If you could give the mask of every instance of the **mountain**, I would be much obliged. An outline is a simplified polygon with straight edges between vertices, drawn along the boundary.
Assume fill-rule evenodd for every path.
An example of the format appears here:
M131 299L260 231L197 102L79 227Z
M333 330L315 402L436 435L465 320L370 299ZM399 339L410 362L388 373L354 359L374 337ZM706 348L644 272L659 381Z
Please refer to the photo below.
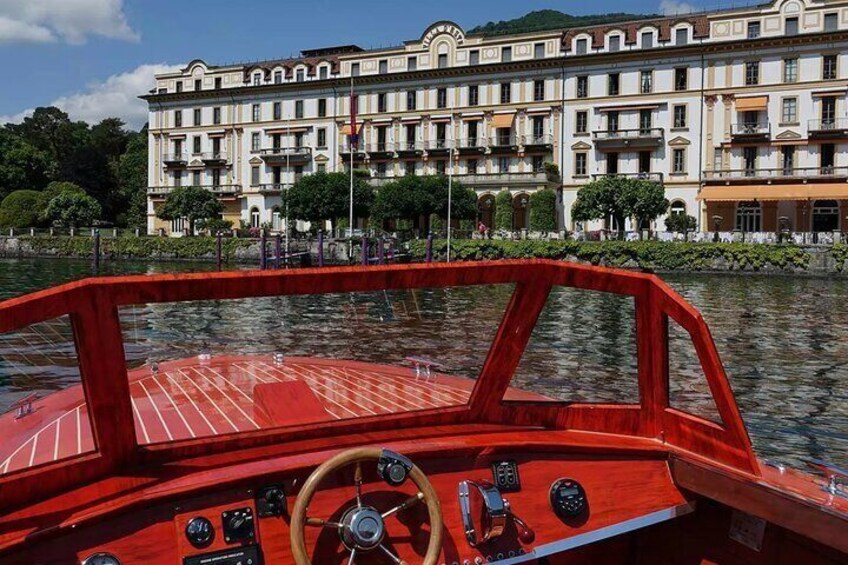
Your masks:
M487 36L533 32L566 28L581 27L625 21L655 18L661 17L655 14L643 14L617 13L581 16L575 16L554 10L547 9L528 13L522 17L510 20L495 22L489 22L484 25L478 26L468 31L468 34L481 34Z

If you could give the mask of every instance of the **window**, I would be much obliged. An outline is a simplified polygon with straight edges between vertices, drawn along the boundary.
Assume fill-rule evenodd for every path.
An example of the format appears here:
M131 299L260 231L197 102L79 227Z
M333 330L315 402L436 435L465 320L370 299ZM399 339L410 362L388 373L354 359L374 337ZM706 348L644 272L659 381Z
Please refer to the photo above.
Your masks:
M447 88L441 88L437 90L437 108L447 108Z
M618 153L608 153L605 160L606 162L606 173L609 175L614 175L618 174L618 165L619 157Z
M673 151L673 165L672 172L676 174L680 174L685 173L686 168L685 157L685 149L681 148L674 148Z
M829 13L824 15L824 31L827 32L838 31L838 13Z
M436 140L440 147L446 147L447 135L447 124L443 123L436 123Z
M587 98L589 90L588 85L588 76L583 75L576 77L576 98Z
M784 175L792 175L794 171L794 166L795 146L781 146L781 153L782 171Z
M406 147L409 149L414 149L416 144L417 136L417 126L414 124L407 124L406 127Z
M253 104L252 107L252 120L253 122L257 122L261 120L261 108L260 104Z
M351 76L356 77L360 76L360 64L358 63L352 63L351 68Z
M833 128L835 124L836 112L836 97L833 96L821 97L821 110L820 115L823 127Z
M679 200L677 200L670 204L669 215L686 215L686 206L684 202Z
M417 57L412 56L414 57L408 57L407 60L407 70L410 71L416 71L417 69Z
M798 58L790 58L788 59L784 59L783 64L783 82L788 83L796 82L798 79Z
M608 111L607 114L607 132L617 132L619 128L619 111Z
M387 169L387 165L384 161L382 162L378 162L376 166L376 176L381 177L382 177L386 176Z
M714 155L713 170L717 171L722 169L723 165L723 158L724 152L722 148L719 146L714 148Z
M296 148L300 148L304 147L304 133L302 132L296 132L295 135L294 145Z
M296 82L303 82L305 79L305 73L304 69L298 69L296 72Z
M379 113L383 113L387 111L387 95L384 93L379 93L377 96L377 110Z
M327 132L326 128L319 128L316 132L316 142L317 146L322 148L327 146Z
M533 156L531 164L533 173L539 173L544 172L544 157L540 155L536 156Z
M788 98L783 98L782 103L781 122L785 124L795 123L798 121L797 110L797 98L793 97Z
M502 50L501 54L501 58L502 62L511 62L512 60L512 48L510 47L503 47Z
M479 85L472 85L468 87L468 106L477 106L479 103Z
M257 86L261 85L262 80L261 73L254 73L253 76L253 86Z
M535 80L534 83L534 101L545 101L545 80Z
M274 84L281 84L283 81L283 74L281 70L276 70L278 71L275 71L273 76Z
M321 66L319 69L319 79L323 80L328 78L328 67L326 66Z
M221 123L221 109L220 107L216 107L214 108L213 109L213 124L217 125Z
M582 153L575 153L574 164L574 176L587 176L587 153L580 152Z
M615 52L620 50L620 44L621 40L619 35L609 37L609 52Z
M759 202L742 202L737 206L736 221L736 229L745 232L757 232L761 231L761 207Z
M688 86L688 67L679 67L674 69L674 91L683 91L687 90Z
M500 104L507 104L511 102L511 83L501 83L500 88Z
M438 68L443 69L448 67L448 55L446 54L439 54L438 57Z
M202 122L201 109L194 109L193 112L193 125L196 126L201 126Z
M583 38L579 39L575 42L575 53L578 55L582 55L587 53L587 39Z
M304 117L304 103L302 100L298 100L296 101L295 102L295 118L299 119Z
M832 173L835 162L835 144L822 144L820 147L820 166L823 170L821 171L826 174Z
M543 116L535 116L533 118L532 127L533 137L537 142L543 140L545 131L544 126L545 120Z
M588 127L588 112L584 110L576 111L575 116L575 133L579 134L583 134L587 133Z
M175 110L174 113L174 126L177 127L182 127L182 110Z
M761 23L758 21L752 21L747 23L747 39L754 39L760 37L761 29Z
M758 152L757 147L747 146L743 148L743 161L745 176L751 177L756 175L756 169Z
M689 35L689 28L678 28L675 32L675 45L685 45L688 43Z
M448 163L444 160L438 160L436 161L435 162L435 166L436 174L443 175L446 173L446 163Z
M322 98L317 100L318 106L317 112L319 117L326 117L327 113L327 99Z
M214 80L214 88L217 89L221 89L222 87L222 78L220 77L216 77Z
M640 40L641 48L648 49L653 47L653 32L643 32L640 36Z
M534 59L541 59L545 57L545 43L536 43L534 46Z
M404 165L404 174L409 176L413 176L415 175L416 165L415 161L406 161Z
M687 128L687 105L675 105L673 108L673 128Z
M467 162L466 166L466 170L468 174L476 174L479 165L477 159L469 159Z
M469 53L469 64L472 65L478 65L479 63L479 50L471 50Z
M653 114L652 110L648 109L641 109L639 117L639 125L640 131L644 134L649 134L652 128Z
M620 92L620 73L609 73L608 76L608 96L617 96Z
M638 173L650 173L651 169L651 161L652 155L651 151L640 151L638 158Z
M273 107L273 119L276 120L281 120L282 118L282 106L281 102L274 102Z
M643 94L647 94L653 92L653 72L649 70L643 70L640 74L640 92Z
M788 17L785 21L785 35L798 35L798 17Z
M175 171L174 174L174 187L181 187L182 185L182 179L183 175L182 171Z
M183 81L177 81L176 84L176 92L179 93L183 92Z
M195 91L199 91L202 90L202 80L200 79L195 79L194 82L194 89Z
M193 136L192 140L193 142L193 154L197 155L201 153L201 137L199 136Z
M253 133L251 137L251 151L259 151L261 148L261 137L260 133Z
M750 61L745 63L745 85L748 86L755 85L759 84L759 61Z
M503 173L508 173L510 170L510 161L509 157L500 157L498 160L498 172Z
M251 166L251 186L258 186L260 183L260 166Z
M468 147L476 147L478 143L478 135L479 131L478 126L479 122L475 120L467 122L467 129Z
M824 55L822 59L822 80L835 80L837 77L837 55L833 54Z
M380 60L378 64L378 70L379 74L387 74L388 72L388 61L386 60Z
M200 171L193 171L192 176L192 186L202 186L201 173Z
M416 91L407 91L406 96L406 110L411 111L416 110L417 104L417 95Z
M321 173L326 173L326 164L322 163L319 163L316 168L316 172Z

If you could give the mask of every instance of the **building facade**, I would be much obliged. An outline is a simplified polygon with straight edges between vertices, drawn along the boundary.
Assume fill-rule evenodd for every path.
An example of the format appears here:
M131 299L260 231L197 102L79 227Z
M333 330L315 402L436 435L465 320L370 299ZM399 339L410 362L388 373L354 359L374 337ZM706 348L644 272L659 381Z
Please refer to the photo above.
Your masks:
M366 50L353 46L303 51L300 58L215 67L196 59L178 73L156 76L156 87L146 96L150 109L148 231L180 232L180 222L163 222L155 217L155 208L175 186L196 185L215 192L225 205L224 219L281 230L280 195L302 175L347 170L351 166L369 171L375 187L403 175L447 173L478 192L480 220L491 227L496 193L507 189L513 197L513 229L528 227L528 194L545 187L557 190L562 229L576 229L570 213L581 185L606 175L633 176L661 181L671 204L668 212L694 215L700 230L825 231L848 229L848 59L848 1L778 0L772 4L744 9L537 33L489 37L467 34L454 22L436 22L419 38L390 49ZM353 152L349 142L351 88L357 99L359 143ZM549 164L555 164L561 175L551 174ZM582 229L604 227L595 221Z

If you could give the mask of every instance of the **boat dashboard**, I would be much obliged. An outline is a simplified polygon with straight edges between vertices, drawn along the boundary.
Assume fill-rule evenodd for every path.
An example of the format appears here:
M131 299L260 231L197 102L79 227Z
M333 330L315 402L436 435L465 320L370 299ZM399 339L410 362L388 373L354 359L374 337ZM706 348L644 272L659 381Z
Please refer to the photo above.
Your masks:
M433 563L444 564L521 563L579 548L691 512L694 505L673 483L666 458L657 456L631 457L600 456L513 449L485 449L472 456L410 458L389 449L376 447L345 450L308 473L271 475L258 482L244 481L245 487L209 491L167 503L151 505L69 533L12 559L11 563L75 563L85 565L115 565L137 563L180 563L184 565L250 565L281 563Z

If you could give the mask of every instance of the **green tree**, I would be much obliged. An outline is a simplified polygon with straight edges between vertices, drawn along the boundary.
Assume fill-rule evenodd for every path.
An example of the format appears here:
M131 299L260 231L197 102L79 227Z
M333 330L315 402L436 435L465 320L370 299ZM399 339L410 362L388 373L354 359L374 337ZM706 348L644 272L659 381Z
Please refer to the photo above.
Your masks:
M195 231L195 224L200 220L218 219L223 212L223 207L214 194L200 187L187 186L176 188L168 194L163 204L159 206L156 213L158 218L169 221L185 218L189 224L189 234L193 235Z
M19 190L41 189L48 183L52 167L48 155L27 142L7 128L0 127L0 200L9 193Z
M511 193L507 190L502 190L495 196L495 203L494 228L498 230L512 230L513 226L513 199Z
M63 191L49 201L45 214L52 224L64 227L72 227L91 226L102 217L102 208L94 198L86 194L70 191Z
M348 217L350 204L350 175L343 173L318 173L304 176L293 185L286 196L288 200L290 217L315 223L330 220L334 230L339 219ZM354 174L354 217L367 217L374 199L373 190L364 177Z
M618 176L602 178L584 185L578 192L576 201L572 209L572 218L577 221L604 220L609 226L611 221L616 227L620 236L623 234L625 219L633 216L640 222L653 220L667 209L669 201L665 200L663 186L652 181Z
M627 182L626 189L630 202L629 206L631 215L635 218L637 226L641 226L648 225L652 222L660 215L665 213L668 209L670 203L665 197L665 192L663 186L656 182L646 180L626 179L633 182Z
M532 231L547 232L545 233L557 231L556 193L552 190L548 189L544 189L535 192L530 195L530 228Z
M24 228L36 226L40 218L39 208L40 192L31 190L19 190L11 193L4 198L0 204L0 227L9 228Z
M73 149L60 164L59 179L71 182L83 187L87 194L96 199L108 217L113 218L117 208L113 193L117 183L115 176L115 170L111 165L106 155L94 143L87 143Z
M32 116L27 117L19 124L10 124L6 127L32 146L46 153L51 162L56 166L63 161L76 149L90 141L90 132L88 126L85 122L73 122L69 119L68 114L55 107L39 107L34 110Z
M125 152L120 158L117 171L118 191L120 199L124 204L126 225L131 228L146 229L147 202L146 193L148 183L148 171L147 167L148 151L148 136L146 127L130 140Z
M395 220L404 220L410 222L414 228L426 233L430 230L430 218L434 215L443 220L447 220L448 196L448 178L443 175L433 175L423 176L407 175L394 182L386 184L378 190L372 210L372 218L378 221ZM476 217L476 207L477 199L475 191L465 188L460 182L454 182L450 189L451 215L454 220L472 219ZM440 222L440 226L446 223Z
M91 127L91 143L112 162L116 162L125 152L131 139L136 135L125 129L125 124L120 118L106 118L97 124Z
M49 223L50 219L47 215L48 206L51 200L60 194L64 193L81 194L85 194L84 190L76 184L62 181L53 181L45 189L40 192L38 208L41 218L42 223Z
M690 215L678 213L668 215L665 219L665 227L668 232L685 233L688 231L692 231L696 229L696 218Z

